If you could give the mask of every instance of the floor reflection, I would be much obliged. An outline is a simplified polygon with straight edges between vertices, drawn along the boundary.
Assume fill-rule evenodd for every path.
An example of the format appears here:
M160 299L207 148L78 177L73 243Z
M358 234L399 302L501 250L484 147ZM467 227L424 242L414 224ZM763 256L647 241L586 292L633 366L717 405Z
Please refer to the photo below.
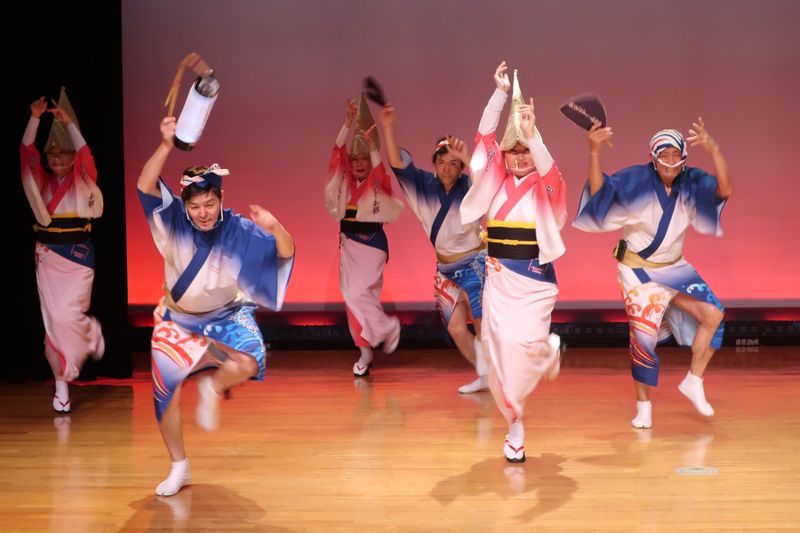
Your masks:
M381 391L376 394L371 376L354 377L353 386L357 390L358 397L355 408L352 412L351 419L351 426L356 429L360 428L364 431L372 431L379 432L386 428L401 428L404 423L403 411L397 394Z
M57 444L60 446L64 446L68 444L69 440L71 424L71 416L68 414L58 414L53 417L53 424L56 431L57 439Z
M477 407L475 418L476 440L479 445L488 442L492 439L493 418L497 411L494 399L489 391L482 391L475 393L458 395L465 401L475 403Z

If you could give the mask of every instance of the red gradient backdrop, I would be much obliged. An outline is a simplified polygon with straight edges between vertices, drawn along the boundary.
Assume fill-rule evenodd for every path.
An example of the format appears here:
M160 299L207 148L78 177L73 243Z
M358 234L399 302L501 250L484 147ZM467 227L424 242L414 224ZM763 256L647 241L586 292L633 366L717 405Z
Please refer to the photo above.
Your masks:
M614 148L605 150L603 164L606 171L645 161L649 136L665 126L685 131L701 115L729 161L736 190L723 215L724 238L690 235L684 252L728 306L796 307L800 301L798 229L796 200L800 74L798 70L800 3L792 1L680 0L665 3L612 0L494 1L237 1L233 2L140 0L123 3L123 56L129 304L152 304L160 297L163 264L153 244L134 190L139 170L159 142L158 124L164 113L163 102L180 59L195 50L216 70L223 86L202 138L193 152L173 152L164 175L172 186L185 166L218 162L232 171L225 183L225 205L244 212L255 201L272 210L297 240L297 261L286 301L289 308L322 309L341 300L338 289L337 226L322 207L328 155L344 117L344 98L358 94L363 76L376 76L397 108L399 141L427 168L434 139L448 132L472 141L483 107L493 90L492 73L501 59L519 70L523 94L535 98L538 125L567 182L570 217L574 214L587 171L586 134L560 115L557 108L569 97L589 91L600 94L615 132ZM568 227L563 233L568 253L556 262L562 308L617 306L618 292L610 250L618 234L586 234ZM430 307L434 260L429 240L408 208L397 222L387 226L391 257L385 273L384 299L407 308ZM689 164L714 171L709 158L700 150L689 150ZM191 75L186 73L176 112L183 104Z

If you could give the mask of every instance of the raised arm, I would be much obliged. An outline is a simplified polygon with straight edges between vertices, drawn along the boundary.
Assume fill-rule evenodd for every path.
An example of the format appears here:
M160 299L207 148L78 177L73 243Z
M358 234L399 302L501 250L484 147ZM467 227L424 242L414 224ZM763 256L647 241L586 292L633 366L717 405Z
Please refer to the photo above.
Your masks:
M378 167L382 162L375 138L377 125L375 123L366 130L361 130L360 133L367 142L368 147L370 154L370 158L373 168Z
M393 104L387 104L380 112L379 118L383 128L385 145L388 157L388 161L391 167L398 168L403 168L406 166L403 162L399 146L396 140L394 127L396 120L396 113Z
M63 124L69 135L76 153L87 144L76 124L72 120L68 113L64 112L62 108L53 100L51 100L53 107L46 110L53 115L55 120L57 120Z
M160 197L161 195L158 180L167 159L174 146L174 139L176 124L176 117L164 117L160 124L160 129L162 137L161 141L155 151L145 164L138 179L137 186L139 190L148 195Z
M75 151L74 168L75 173L82 175L85 179L90 179L96 183L98 175L94 159L86 142L76 123L72 119L54 100L51 100L53 107L46 110L54 116L54 119L62 123L69 136Z
M506 72L508 68L504 60L498 66L493 77L496 86L496 90L492 95L484 111L479 125L478 132L480 135L485 136L496 131L499 123L500 115L507 99L507 94L510 87L510 82Z
M46 177L45 172L41 164L41 157L34 144L37 131L40 124L40 117L47 109L46 99L42 96L30 105L31 115L23 135L20 152L20 159L22 171L25 176L25 169L28 169L35 182L37 188L41 190L44 184Z
M600 151L603 144L609 143L613 133L610 127L602 127L598 124L594 124L588 133L589 153L589 182L590 194L593 195L602 187L604 180L600 162Z
M336 139L336 146L340 147L344 146L347 140L347 137L352 126L357 110L357 100L348 97L345 101L346 111L346 119Z
M250 204L250 218L261 228L275 237L278 256L282 258L288 258L293 256L295 252L293 240L290 235L274 216L271 212L256 204Z
M449 153L459 159L463 164L464 173L468 171L471 156L466 144L462 140L451 135L446 136L447 143L446 148Z
M545 176L553 166L554 162L552 157L543 142L540 136L536 134L535 123L534 104L532 96L528 104L524 104L520 106L519 110L521 118L521 124L522 131L527 140L529 149L538 173L541 176Z
M31 115L28 124L24 133L22 142L23 146L30 146L34 143L36 134L40 121L41 116L47 109L47 105L45 97L43 96L31 103Z
M693 128L689 130L690 135L687 139L692 146L700 146L710 155L715 166L716 175L718 187L716 193L718 197L725 199L729 198L732 193L732 182L726 161L722 155L718 144L710 135L705 128L702 118L698 118L697 122L693 123Z

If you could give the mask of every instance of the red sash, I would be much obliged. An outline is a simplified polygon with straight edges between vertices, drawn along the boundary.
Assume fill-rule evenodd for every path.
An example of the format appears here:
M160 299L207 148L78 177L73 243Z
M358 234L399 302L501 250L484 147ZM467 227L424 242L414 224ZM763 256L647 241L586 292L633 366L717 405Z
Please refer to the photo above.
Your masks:
M507 174L505 180L505 191L507 196L506 200L494 216L493 219L498 220L504 220L512 210L527 193L531 190L538 180L538 176L535 172L517 187L514 182L516 178L510 173Z
M383 164L381 164L371 170L367 177L359 183L350 170L348 158L346 168L349 181L350 197L349 203L357 203L363 194L371 187L375 187L377 193L378 188L382 189L385 193L391 195L391 185L388 174Z
M54 213L58 205L74 182L75 178L74 172L70 172L61 183L59 186L58 183L57 178L53 177L49 185L50 188L53 192L53 196L46 206L50 214Z

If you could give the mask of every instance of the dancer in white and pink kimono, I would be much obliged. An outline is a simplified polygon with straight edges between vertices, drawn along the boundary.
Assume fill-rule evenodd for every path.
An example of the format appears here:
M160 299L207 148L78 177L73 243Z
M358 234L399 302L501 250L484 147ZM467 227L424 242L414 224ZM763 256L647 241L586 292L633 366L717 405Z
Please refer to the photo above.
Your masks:
M325 205L330 215L340 223L340 288L345 304L350 333L361 354L353 366L354 376L367 376L373 361L373 349L381 344L385 353L392 353L399 343L401 326L398 318L385 314L380 299L385 265L388 259L388 242L382 225L397 219L404 205L394 194L389 175L380 158L375 124L363 94L358 104L352 99L346 100L346 120L336 140L329 167L329 180L325 189ZM351 129L355 129L349 154L345 146Z
M487 215L488 252L486 277L483 300L482 345L489 367L489 385L498 407L508 423L508 431L503 447L504 455L509 462L525 461L523 415L526 399L542 378L554 379L559 373L561 349L559 337L550 332L551 317L558 291L553 261L566 251L559 232L566 222L565 184L535 125L533 99L527 105L522 97L515 70L512 105L504 137L498 146L495 134L510 85L506 63L502 62L495 71L494 80L497 88L491 97L482 116L470 165L473 178L473 185L461 205L462 222L468 223Z
M184 448L179 400L184 381L193 373L204 372L198 381L199 400L196 413L197 423L206 431L218 429L220 400L227 390L250 379L263 380L265 372L266 348L254 314L258 304L276 311L281 308L294 260L294 244L290 235L270 212L255 204L250 205L249 219L222 207L222 178L229 173L217 165L188 168L180 181L181 194L176 196L159 176L174 145L176 118L167 116L160 124L161 142L142 170L137 183L138 193L155 243L164 260L165 275L164 296L154 313L155 323L151 339L152 373L155 410L162 436L172 461L170 475L156 487L156 494L167 496L175 494L192 479Z
M485 273L486 246L481 237L480 219L462 225L459 208L470 186L470 177L463 172L470 159L470 154L464 142L449 135L438 140L432 158L436 174L417 168L408 152L400 148L395 137L396 110L388 103L380 113L389 162L412 209L422 224L436 252L437 266L434 282L434 293L436 303L448 332L461 353L476 369L478 378L458 388L460 393L474 393L488 388L488 368L483 357L479 340L482 311L482 296ZM475 329L475 335L467 328L470 319Z
M683 135L678 130L661 130L650 141L650 163L625 168L610 176L601 173L600 149L612 136L611 128L595 126L589 133L589 179L583 193L574 226L585 231L596 232L623 229L623 238L614 251L618 264L618 279L629 321L631 366L637 400L636 416L630 423L636 428L652 427L652 407L649 390L658 383L659 359L655 351L657 343L673 334L678 344L691 346L692 358L689 371L678 389L690 399L700 414L711 417L715 411L706 399L702 376L715 351L722 345L724 309L721 303L695 269L682 255L683 242L689 225L702 233L721 236L720 215L726 200L732 194L732 181L718 145L706 130L701 118L690 128L688 142L704 149L712 158L717 175L713 176L700 169L686 166L687 148Z
M91 220L102 215L104 198L96 184L97 173L91 152L79 130L76 118L63 87L58 103L48 110L46 98L42 97L31 103L31 115L23 137L20 152L23 187L37 222L34 226L37 236L35 254L37 284L45 332L45 354L55 378L55 392L52 403L54 411L67 413L72 409L67 383L78 377L82 366L88 356L98 359L104 355L105 343L99 322L87 313L90 307L95 267L95 253L90 237L92 227ZM40 118L46 112L52 113L54 119L45 148L48 167L43 167L40 155L34 144Z

